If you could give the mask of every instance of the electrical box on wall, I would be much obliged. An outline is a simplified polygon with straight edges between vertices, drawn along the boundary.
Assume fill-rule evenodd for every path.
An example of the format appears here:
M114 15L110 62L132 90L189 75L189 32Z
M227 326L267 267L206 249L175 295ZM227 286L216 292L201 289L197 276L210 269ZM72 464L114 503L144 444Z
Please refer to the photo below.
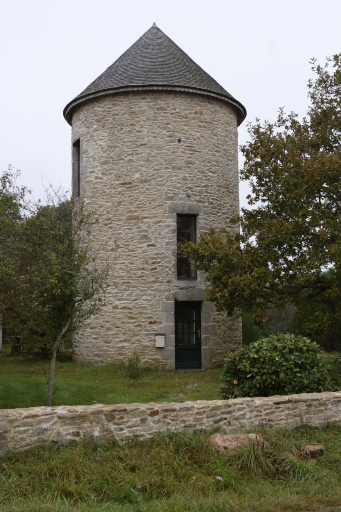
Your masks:
M165 346L165 334L156 334L155 337L155 347L158 348L164 348Z

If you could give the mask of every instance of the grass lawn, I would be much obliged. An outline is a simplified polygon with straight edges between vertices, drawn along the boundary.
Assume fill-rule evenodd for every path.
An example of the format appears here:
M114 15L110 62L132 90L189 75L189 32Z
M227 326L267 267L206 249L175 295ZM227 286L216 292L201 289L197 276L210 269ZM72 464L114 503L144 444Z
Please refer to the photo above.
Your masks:
M23 453L9 455L0 459L0 511L5 512L83 512L88 511L147 512L225 512L333 512L341 503L341 426L330 426L320 429L303 426L291 431L267 431L261 434L267 439L267 447L264 453L253 447L244 447L235 457L219 456L214 455L207 444L207 434L176 434L157 437L147 441L118 445L75 444L62 447L52 446L42 446ZM325 445L325 454L312 463L301 457L304 444L321 443Z
M129 379L125 365L110 365L102 367L78 364L70 361L59 362L56 366L55 382L53 400L53 405L87 405L95 403L111 404L118 403L182 401L204 399L210 400L219 398L220 377L222 372L221 368L202 371L162 371L148 369L142 369L140 376L137 380ZM45 405L47 389L47 377L49 369L49 362L7 353L0 353L0 408L9 408L28 407Z
M69 360L57 361L53 400L53 405L89 405L95 403L111 404L116 403L188 401L186 400L210 400L219 399L220 379L222 372L221 368L193 371L177 371L142 368L139 378L134 380L129 378L126 365L95 366L79 364ZM0 353L0 409L9 408L28 407L45 405L47 389L47 377L49 370L49 362L30 357L24 357L19 354L12 354L7 351ZM341 361L337 359L341 354L326 354L327 361L333 364L333 373L334 389L341 389Z

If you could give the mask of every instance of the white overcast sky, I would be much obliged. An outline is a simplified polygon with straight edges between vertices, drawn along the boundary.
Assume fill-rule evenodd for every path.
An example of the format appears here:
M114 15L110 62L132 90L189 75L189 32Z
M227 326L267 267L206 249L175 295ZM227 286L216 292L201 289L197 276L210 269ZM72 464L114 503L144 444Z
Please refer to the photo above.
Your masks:
M243 104L248 112L247 121L254 122L256 118L274 120L280 106L304 116L307 106L307 81L312 75L309 60L315 56L321 64L329 56L341 51L341 0L196 0L0 0L0 131L0 172L5 171L9 164L21 171L21 182L33 190L36 199L43 195L43 183L70 189L71 163L70 139L71 129L62 116L63 107L94 80L144 33L154 22L197 63ZM242 144L247 140L246 121L239 129L239 140ZM245 188L241 187L241 202L245 204Z

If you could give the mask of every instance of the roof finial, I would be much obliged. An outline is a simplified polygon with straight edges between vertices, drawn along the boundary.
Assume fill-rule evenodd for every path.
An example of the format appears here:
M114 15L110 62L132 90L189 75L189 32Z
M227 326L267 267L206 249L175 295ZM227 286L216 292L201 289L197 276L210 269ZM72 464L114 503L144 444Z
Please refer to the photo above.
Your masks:
M158 28L155 22L154 22L152 26L152 28Z

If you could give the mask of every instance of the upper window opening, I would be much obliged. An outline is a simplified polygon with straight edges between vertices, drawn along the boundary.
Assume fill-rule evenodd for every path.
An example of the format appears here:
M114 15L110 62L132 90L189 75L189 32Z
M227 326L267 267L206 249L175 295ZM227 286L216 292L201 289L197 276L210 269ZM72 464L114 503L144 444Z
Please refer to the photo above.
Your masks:
M78 140L74 142L73 147L73 156L72 154L73 160L73 194L76 198L80 196L80 139L78 139Z
M196 242L196 215L177 215L177 277L180 279L197 279L197 274L196 269L194 263L187 255L182 252L180 244L187 242Z

